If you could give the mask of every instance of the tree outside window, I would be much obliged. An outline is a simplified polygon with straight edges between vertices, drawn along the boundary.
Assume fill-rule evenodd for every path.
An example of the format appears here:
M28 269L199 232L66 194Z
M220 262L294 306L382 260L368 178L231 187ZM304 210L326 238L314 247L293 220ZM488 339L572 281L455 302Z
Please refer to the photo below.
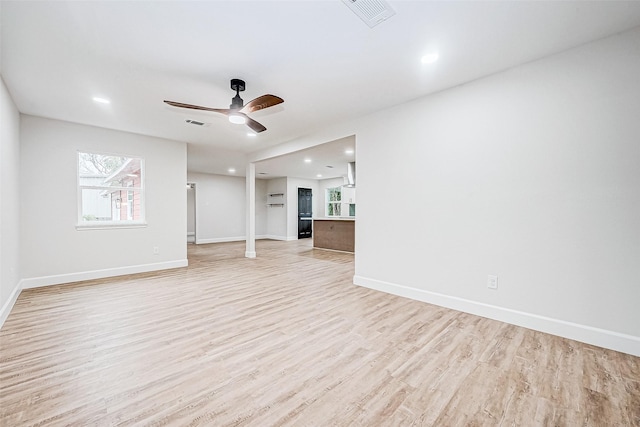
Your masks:
M326 188L326 216L341 216L341 201L342 189L343 188L339 187Z

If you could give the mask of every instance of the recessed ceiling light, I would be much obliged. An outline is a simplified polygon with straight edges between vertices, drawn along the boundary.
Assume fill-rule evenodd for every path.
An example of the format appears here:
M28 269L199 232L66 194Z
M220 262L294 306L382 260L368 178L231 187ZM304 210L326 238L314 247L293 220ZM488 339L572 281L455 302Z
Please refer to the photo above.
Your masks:
M306 163L311 163L312 160L309 158L305 158L304 161Z
M257 134L253 132L249 132L248 131L247 136L252 137L258 136L257 135Z
M236 171L236 169L234 168L229 168L228 171L230 173L235 173Z
M105 104L110 104L110 100L109 100L105 98L98 97L94 97L92 98L94 102Z
M349 154L349 155L354 153L354 150L352 149L346 149L345 152L345 154Z
M430 64L434 63L439 59L439 55L438 52L433 52L422 56L421 61L424 64Z
M317 178L321 178L322 176L322 174L317 174L316 176Z

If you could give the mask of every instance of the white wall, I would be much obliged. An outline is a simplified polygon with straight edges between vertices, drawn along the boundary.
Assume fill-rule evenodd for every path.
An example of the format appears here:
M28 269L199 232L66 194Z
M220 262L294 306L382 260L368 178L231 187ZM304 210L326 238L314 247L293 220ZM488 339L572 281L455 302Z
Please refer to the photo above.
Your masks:
M287 240L298 240L298 188L308 188L312 190L312 209L313 217L318 216L318 208L317 198L318 192L318 181L289 177L287 179L287 196L288 204L286 205L287 213Z
M209 243L238 240L243 240L245 236L245 178L220 175L188 172L188 181L196 184L196 210L197 232L197 243Z
M23 115L21 119L21 165L20 169L21 243L20 257L24 288L120 274L183 266L187 264L185 239L186 221L186 147L184 143L71 123ZM143 228L88 230L77 230L77 151L101 152L143 157L145 161L145 197L147 226ZM158 254L153 253L154 246L160 250Z
M245 240L246 236L245 198L246 190L246 182L244 177L240 177L192 172L188 172L188 182L196 183L196 224L197 230L196 235L198 244ZM266 183L261 180L256 180L256 237L266 234L266 205L264 201L266 197Z
M268 202L266 198L268 194L280 193L284 194L283 199L284 207L277 206L267 207L267 223L266 234L269 238L281 240L287 240L287 209L289 202L287 192L287 178L276 178L272 179L266 180L266 193L265 198L262 202L266 204Z
M640 355L640 108L640 29L590 44L394 108L371 115L358 124L358 219L356 223L356 283L468 311ZM397 165L394 181L379 172L381 166ZM497 291L486 288L489 274L499 276Z
M267 234L267 227L268 211L266 201L268 184L267 180L261 179L256 179L255 182L255 230L256 238L264 238Z
M20 187L19 167L20 163L20 118L19 113L1 77L0 78L0 215L0 327L8 315L19 293L19 282L21 273L19 263L20 241L19 231L20 223L19 201Z

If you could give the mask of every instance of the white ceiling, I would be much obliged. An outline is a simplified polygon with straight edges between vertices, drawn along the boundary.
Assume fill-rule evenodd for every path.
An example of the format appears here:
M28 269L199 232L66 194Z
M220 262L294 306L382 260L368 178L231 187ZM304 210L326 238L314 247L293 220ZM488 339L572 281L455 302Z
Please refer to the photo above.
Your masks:
M640 25L640 2L440 1L388 1L397 14L373 29L364 24L340 1L71 1L1 1L1 73L19 110L23 113L188 142L189 170L228 174L227 168L236 167L238 175L244 175L244 154L310 134L330 124L395 105ZM231 78L245 79L248 88L241 95L246 102L267 92L282 97L285 103L250 115L269 129L255 137L248 137L244 126L230 124L222 114L183 110L163 104L164 99L218 108L227 108L234 94L228 85ZM313 178L318 171L296 170L286 157L261 164L268 173ZM344 161L342 148L336 143L335 160L325 151L317 164ZM420 57L436 49L441 59L433 65L421 64ZM111 105L101 105L91 101L95 95L111 99ZM185 123L189 118L209 123L204 128Z
M356 142L354 137L347 137L328 142L321 145L256 163L256 177L266 179L283 176L283 171L286 171L286 176L310 179L326 179L338 177L347 177L347 163L355 161Z

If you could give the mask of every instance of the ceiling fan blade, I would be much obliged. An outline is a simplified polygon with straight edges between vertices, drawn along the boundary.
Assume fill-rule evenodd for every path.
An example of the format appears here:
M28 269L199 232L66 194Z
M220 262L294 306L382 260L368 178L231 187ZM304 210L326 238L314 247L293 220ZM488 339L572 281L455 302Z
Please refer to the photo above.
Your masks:
M245 115L246 119L246 123L255 133L259 133L265 131L266 129L267 128L258 122Z
M246 113L250 113L259 110L274 106L284 102L284 100L276 95L266 94L255 99L247 103L239 112Z
M199 110L216 112L228 115L231 110L229 109L219 109L200 106L189 104L188 104L165 100L164 102L172 106L183 108Z

